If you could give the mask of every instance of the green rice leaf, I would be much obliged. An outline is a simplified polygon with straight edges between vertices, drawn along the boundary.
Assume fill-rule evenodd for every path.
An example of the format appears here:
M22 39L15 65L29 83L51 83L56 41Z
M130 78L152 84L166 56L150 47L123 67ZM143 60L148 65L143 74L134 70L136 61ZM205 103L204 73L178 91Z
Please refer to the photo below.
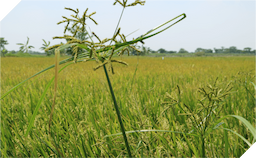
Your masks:
M195 157L199 157L198 152L197 154L197 150L194 145L190 143L190 142L187 138L185 133L182 133L185 139L185 140L187 143L189 147L193 152L195 155Z
M47 85L41 97L40 98L39 102L38 102L33 114L30 120L27 130L25 134L25 137L27 137L30 131L31 130L34 123L34 121L39 109L44 97L45 97L47 91L54 80L55 77L53 77ZM64 68L65 68L70 65L74 63L70 63L64 66L64 67L59 70L60 73Z
M235 134L239 137L250 146L253 145L247 140L245 140L247 139L243 137L243 136L232 130L227 128L216 128L218 129L222 129L228 131L229 131Z
M127 131L124 133L129 134L133 133L148 132L168 132L182 134L184 133L182 132L176 131L162 130L135 130L133 131ZM104 138L114 136L122 135L121 131L120 133L113 134L104 136ZM185 133L183 134L189 135L190 135L194 136L199 137L197 134L193 134Z
M249 129L254 138L256 137L256 132L255 127L253 127L251 123L250 123L244 118L240 116L236 115L228 115L228 116L236 118L241 121L244 125L246 127Z

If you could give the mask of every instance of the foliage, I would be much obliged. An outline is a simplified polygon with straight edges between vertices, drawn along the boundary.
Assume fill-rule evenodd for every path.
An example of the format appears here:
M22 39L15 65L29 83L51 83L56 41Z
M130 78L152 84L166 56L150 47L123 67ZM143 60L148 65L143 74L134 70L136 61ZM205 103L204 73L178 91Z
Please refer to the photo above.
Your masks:
M3 56L4 57L7 53L8 52L5 48L5 45L9 45L8 44L7 40L3 40L5 39L1 37L0 40L0 50L1 56Z
M19 51L24 53L28 53L29 49L34 48L34 46L30 46L28 45L29 41L29 39L27 36L27 42L23 44L21 43L17 43L17 45L21 45L21 46Z
M196 57L197 56L204 56L205 54L206 53L201 51L199 52L194 53Z
M212 53L214 52L210 49L197 48L195 51L195 53L203 52L206 53Z
M230 94L232 88L231 83L228 83L225 87L221 87L217 85L217 81L218 79L217 77L213 85L208 84L206 87L201 87L198 89L198 93L199 91L201 97L197 98L197 96L192 96L198 100L199 101L193 103L189 102L182 102L182 94L181 90L177 84L177 92L175 93L169 94L167 91L165 97L165 102L162 103L165 104L171 107L175 106L173 107L179 108L179 115L187 115L192 125L192 129L189 133L189 134L195 132L200 139L201 147L201 157L205 157L205 140L208 136L212 130L212 126L215 122L216 119L218 119L220 113L223 109L223 105L225 100L225 97Z
M168 51L162 48L161 48L157 51L160 53L178 53L175 51Z
M251 48L247 47L242 50L237 49L235 46L231 46L230 48L226 48L222 47L223 48L219 49L214 48L215 53L229 53L227 54L232 53L236 54L243 53L241 54L248 53L255 54L255 50L253 51L251 51Z
M166 53L167 51L165 49L161 48L157 51L160 53Z
M0 48L1 50L5 49L5 45L9 45L8 44L7 40L3 40L5 39L1 37L0 40Z
M187 51L183 48L182 48L177 52L180 53L188 53L188 51Z

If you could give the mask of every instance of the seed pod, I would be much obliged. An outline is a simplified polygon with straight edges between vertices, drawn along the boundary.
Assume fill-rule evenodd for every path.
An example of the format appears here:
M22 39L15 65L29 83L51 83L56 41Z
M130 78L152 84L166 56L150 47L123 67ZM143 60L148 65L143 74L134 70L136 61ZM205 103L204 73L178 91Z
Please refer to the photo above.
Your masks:
M120 53L117 55L120 55L118 56L123 55L124 51L126 50L128 53L128 57L129 55L129 50L127 48L123 48L125 49L122 49Z
M71 28L74 28L78 23L79 22L75 22L72 26Z
M57 25L58 25L65 22L70 21L68 20L64 20L57 23Z
M56 36L52 38L55 39L62 39L66 37Z
M94 13L91 13L88 17L92 16L92 15L96 14L96 12L92 12Z
M78 30L78 28L77 28L74 33L73 36L74 37L75 37Z
M121 34L118 34L121 38L124 43L125 41L125 40Z
M126 62L118 60L111 60L111 62L115 62L128 66L128 64Z
M114 40L119 33L121 28L119 28L115 35L114 35L112 39Z
M112 57L114 53L115 47L114 45L112 48L112 49L111 53L108 59L110 60Z
M69 23L69 22L68 22L65 28L64 32L65 34L68 27Z
M77 11L76 11L71 8L67 8L65 7L66 10L69 10L74 12L77 13Z
M139 50L135 47L131 45L128 47L130 47L139 52L142 52Z
M89 59L90 58L92 57L92 53L93 53L91 48L90 53Z
M117 2L124 7L126 6L123 4L118 0L116 0L113 5L115 5Z
M45 51L48 51L54 48L56 48L64 44L56 44L58 45L54 45L50 47L45 49Z
M107 62L103 62L105 63L100 64L95 67L94 66L94 71L106 64L107 64Z
M101 44L101 41L99 37L93 32L92 33L99 41Z
M90 17L88 18L91 19L97 26L98 24L95 20Z

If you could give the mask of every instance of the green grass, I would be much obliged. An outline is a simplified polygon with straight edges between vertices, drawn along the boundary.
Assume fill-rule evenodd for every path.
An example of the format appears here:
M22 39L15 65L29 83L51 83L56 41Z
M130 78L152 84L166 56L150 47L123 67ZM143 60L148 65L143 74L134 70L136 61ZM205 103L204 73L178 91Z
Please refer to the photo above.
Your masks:
M171 93L179 84L182 94L181 102L188 104L192 108L196 106L199 94L197 91L199 87L205 87L208 83L212 84L217 77L221 85L225 85L231 80L233 86L232 93L226 97L218 117L221 118L227 115L238 115L243 117L255 127L255 104L254 83L255 57L226 57L168 58L164 59L147 57L123 57L123 60L129 63L128 67L118 64L114 66L116 74L110 76L113 88L126 131L145 130L149 132L134 132L126 133L133 157L189 157L201 155L201 139L192 135L183 135L182 133L166 131L177 131L187 133L194 129L188 115L179 115L183 112L177 107L169 107L163 104L165 93ZM52 135L49 136L48 126L53 98L53 85L49 88L38 111L32 130L26 138L25 135L28 125L43 92L48 83L54 75L54 71L45 72L17 89L1 100L1 157L45 157L54 156L59 157L63 156L68 157L109 157L127 156L127 151L121 134L110 136L121 132L107 83L102 69L95 71L91 70L97 63L91 62L73 64L63 70L59 75L58 89L55 110L51 127ZM1 58L1 91L2 95L14 86L35 73L54 63L54 58ZM240 157L249 147L247 143L231 132L219 129L212 132L204 139L205 153L206 157ZM238 119L228 118L222 121L226 127L238 133L251 143L254 137L251 133ZM223 124L218 128L224 128Z

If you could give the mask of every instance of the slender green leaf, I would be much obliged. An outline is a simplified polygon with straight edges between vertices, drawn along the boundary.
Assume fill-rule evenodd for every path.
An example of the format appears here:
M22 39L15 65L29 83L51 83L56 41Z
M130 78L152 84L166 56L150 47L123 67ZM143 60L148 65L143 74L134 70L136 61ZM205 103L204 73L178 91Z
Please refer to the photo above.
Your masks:
M182 134L184 133L182 132L175 131L163 130L135 130L133 131L127 131L124 133L129 134L133 133L148 132L166 132L177 133ZM104 136L104 138L114 136L122 135L122 133L115 133L117 134L113 134ZM185 133L183 134L189 135L190 135L198 137L199 136L195 134Z
M185 139L185 140L187 143L189 147L193 152L195 155L195 157L199 157L197 150L194 145L190 143L190 142L187 138L185 133L182 133Z
M229 153L228 152L229 148L228 135L227 130L224 131L224 135L225 149L225 157L228 158L229 157ZM224 126L225 127L226 127L225 123Z
M216 128L219 129L223 129L231 132L235 134L239 137L250 146L253 145L241 135L234 131L230 129L226 128Z
M253 127L251 123L250 123L244 118L240 116L236 115L228 115L231 117L237 118L239 120L243 123L245 127L247 127L250 131L254 138L256 137L256 132L255 127Z
M256 84L255 84L252 82L251 82L253 85L256 90Z
M34 123L34 121L40 107L41 103L42 102L44 97L45 97L47 91L54 80L55 77L53 77L47 85L41 97L40 98L39 102L38 102L33 114L31 119L30 120L25 136L26 137L27 137ZM64 68L65 68L70 65L74 63L70 63L64 66L64 67L59 70L60 73Z

